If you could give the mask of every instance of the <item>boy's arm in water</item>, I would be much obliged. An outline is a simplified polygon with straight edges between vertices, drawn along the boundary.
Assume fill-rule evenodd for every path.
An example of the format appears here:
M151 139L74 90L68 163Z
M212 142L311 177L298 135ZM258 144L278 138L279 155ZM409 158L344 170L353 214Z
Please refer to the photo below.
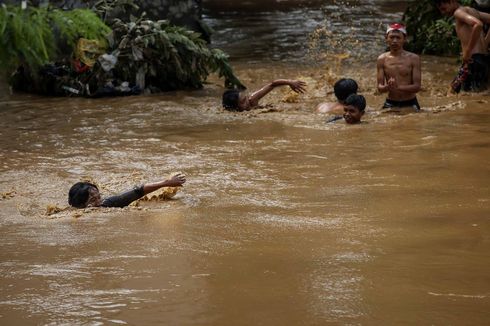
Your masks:
M270 92L275 88L279 86L287 85L294 91L298 93L304 93L306 84L305 82L297 80L292 80L278 79L266 85L260 89L256 91L249 96L249 101L251 106L256 106L260 100L262 98Z
M455 19L471 27L471 32L469 40L462 40L461 39L462 43L466 43L466 45L463 49L463 56L462 58L463 62L469 62L472 56L472 52L478 41L482 33L483 28L483 24L481 20L477 18L465 11L461 8L458 8L454 14Z
M136 200L150 193L163 187L178 187L183 185L186 180L184 175L180 174L177 174L170 179L154 183L148 183L125 192L118 195L112 196L107 198L103 201L101 206L106 207L119 207L121 208L127 206Z
M383 54L378 57L377 62L377 82L378 86L377 87L379 92L381 93L385 93L389 91L390 90L390 86L386 83L387 79L385 75L384 67L385 55Z

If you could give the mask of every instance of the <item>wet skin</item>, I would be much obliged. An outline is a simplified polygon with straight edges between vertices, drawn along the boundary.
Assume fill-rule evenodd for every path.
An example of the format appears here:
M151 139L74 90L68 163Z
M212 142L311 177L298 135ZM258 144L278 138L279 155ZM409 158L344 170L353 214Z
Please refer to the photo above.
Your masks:
M460 40L462 51L462 58L463 62L467 63L471 62L471 56L476 53L487 54L490 41L490 33L483 33L483 23L490 24L490 14L482 12L470 7L465 6L461 6L458 2L453 0L454 1L445 2L438 5L438 8L441 13L446 16L454 16L455 20L455 27L458 38Z
M360 111L357 107L351 105L345 106L344 107L344 112L343 116L347 124L356 124L361 122L361 119L364 114L364 111Z
M277 79L258 90L249 95L241 94L240 92L238 103L238 108L242 111L249 110L254 107L258 106L260 99L269 93L275 88L281 86L289 86L294 92L299 93L306 93L306 83L302 81L298 80Z
M390 50L397 51L401 49L405 43L405 37L403 33L397 32L391 32L386 36L386 40Z
M238 106L240 110L250 110L252 106L250 103L249 97L247 94L241 93L240 92L239 97Z
M420 59L418 55L404 50L403 47L406 41L406 37L401 31L391 31L386 36L386 41L390 51L382 54L378 57L377 64L377 72L378 90L382 93L388 92L388 99L399 101L404 101L414 99L421 86L421 74Z
M92 186L89 190L89 197L86 204L86 207L97 207L101 206L102 202L101 196L99 191L97 188L93 187Z

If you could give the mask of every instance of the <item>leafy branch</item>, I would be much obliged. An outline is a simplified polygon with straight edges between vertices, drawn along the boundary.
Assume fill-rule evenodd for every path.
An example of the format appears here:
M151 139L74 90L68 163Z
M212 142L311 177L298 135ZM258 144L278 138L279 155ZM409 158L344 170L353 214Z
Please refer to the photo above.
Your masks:
M404 20L407 25L407 31L412 41L408 44L408 48L412 51L420 53L446 55L454 55L459 53L460 49L460 43L456 35L454 25L454 19L451 17L442 17L432 0L422 0L410 4L404 14ZM461 5L469 5L473 2L470 0L462 0Z
M81 9L66 11L54 9L29 7L23 11L19 6L1 5L0 10L0 49L0 69L8 72L24 64L30 67L33 71L45 64L56 60L60 54L57 38L53 35L54 31L58 32L63 40L69 47L73 48L80 37L92 39L105 40L105 36L110 32L110 28L103 23L93 11Z

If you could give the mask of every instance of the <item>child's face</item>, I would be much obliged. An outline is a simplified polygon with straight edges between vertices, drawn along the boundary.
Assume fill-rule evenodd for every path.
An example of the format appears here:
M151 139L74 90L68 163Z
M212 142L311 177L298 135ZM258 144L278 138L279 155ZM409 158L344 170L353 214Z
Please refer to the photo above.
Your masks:
M390 31L386 36L386 42L390 49L394 50L398 50L403 47L406 40L405 36L402 32L398 31Z
M250 108L250 104L249 97L247 94L241 93L239 94L238 107L238 108L243 111L243 110L247 110Z
M344 112L343 116L347 124L355 124L360 122L364 112L359 110L357 107L350 105L346 106L344 106Z
M102 200L99 192L97 188L93 187L92 186L89 190L89 198L86 205L88 207L97 207L101 206L102 202Z

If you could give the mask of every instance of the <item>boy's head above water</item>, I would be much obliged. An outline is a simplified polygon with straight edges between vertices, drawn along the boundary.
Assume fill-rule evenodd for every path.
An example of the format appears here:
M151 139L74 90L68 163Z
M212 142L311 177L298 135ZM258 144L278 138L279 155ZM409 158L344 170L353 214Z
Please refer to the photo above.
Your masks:
M366 103L364 96L355 94L350 94L347 98L344 103L344 112L343 116L347 124L353 124L360 123L365 111Z
M355 80L343 78L339 80L334 84L334 93L336 97L340 103L344 103L348 96L352 94L356 94L358 90L358 85Z
M223 93L222 100L222 104L225 109L230 110L237 110L239 101L240 93L238 90L233 89L231 90L227 90Z
M231 90L227 90L223 93L222 100L222 104L225 109L231 111L240 111L245 110L249 107L248 106L247 102L246 104L247 96L236 89L229 89Z
M68 201L71 206L78 208L84 208L90 206L100 206L101 202L101 199L99 191L96 185L86 182L78 182L71 187L69 191L69 199Z

